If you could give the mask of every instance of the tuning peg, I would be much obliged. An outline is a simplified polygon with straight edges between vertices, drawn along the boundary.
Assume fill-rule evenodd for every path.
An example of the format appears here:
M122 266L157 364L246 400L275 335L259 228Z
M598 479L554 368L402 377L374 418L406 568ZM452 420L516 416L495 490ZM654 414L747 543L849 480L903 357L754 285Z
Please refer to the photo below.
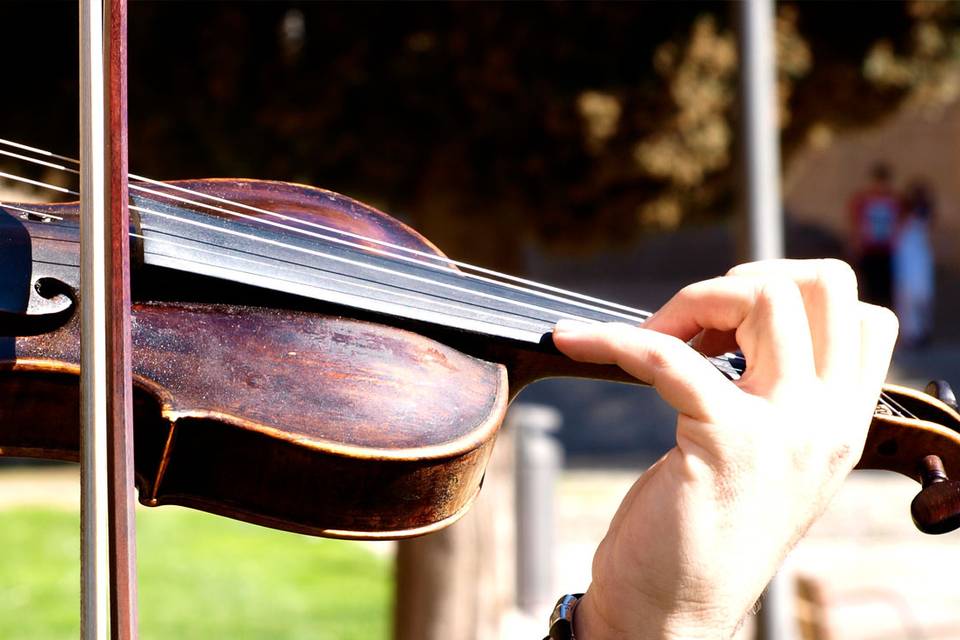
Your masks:
M925 393L936 398L956 410L958 407L957 399L949 383L944 380L933 380L926 385L925 389Z
M911 504L911 514L918 529L926 534L942 534L960 528L960 482L948 479L941 460L936 454L924 457L920 465L921 479L923 487Z

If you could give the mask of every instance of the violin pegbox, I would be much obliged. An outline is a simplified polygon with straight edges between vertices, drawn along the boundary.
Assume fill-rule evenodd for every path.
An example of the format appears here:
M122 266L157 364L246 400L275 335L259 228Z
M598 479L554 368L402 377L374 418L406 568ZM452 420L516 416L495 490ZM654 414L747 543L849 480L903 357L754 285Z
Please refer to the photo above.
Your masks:
M960 481L951 478L960 479L960 416L955 407L955 399L949 385L942 381L935 381L923 392L896 385L885 385L867 437L862 456L856 468L890 470L914 479L923 486L911 504L911 513L914 523L920 531L930 534L941 534L960 528Z

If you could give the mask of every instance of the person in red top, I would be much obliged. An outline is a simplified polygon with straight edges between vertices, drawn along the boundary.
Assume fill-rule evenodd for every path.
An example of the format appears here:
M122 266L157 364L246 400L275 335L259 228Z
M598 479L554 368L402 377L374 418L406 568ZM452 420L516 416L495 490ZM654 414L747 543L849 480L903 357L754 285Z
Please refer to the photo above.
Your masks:
M849 205L852 227L852 259L858 273L863 300L889 308L892 298L892 256L896 232L902 213L902 201L891 185L891 174L889 166L883 163L876 163L871 170L871 185L853 195Z

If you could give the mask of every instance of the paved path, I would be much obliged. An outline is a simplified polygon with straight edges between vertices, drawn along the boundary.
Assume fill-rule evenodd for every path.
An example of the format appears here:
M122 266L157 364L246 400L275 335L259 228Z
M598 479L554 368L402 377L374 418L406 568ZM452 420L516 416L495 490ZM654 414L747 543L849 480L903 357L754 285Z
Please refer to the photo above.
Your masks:
M956 588L955 574L960 566L960 534L937 537L924 536L915 530L909 518L909 504L918 487L910 480L882 472L857 472L849 479L830 508L788 558L788 571L817 579L835 605L830 611L831 624L841 640L865 640L921 638L928 640L960 640L960 589ZM558 529L561 537L559 554L565 561L557 565L557 592L580 590L589 583L591 553L604 534L609 519L638 473L624 470L602 472L585 470L565 473L559 490L563 508ZM920 628L920 634L911 635L905 631L905 624Z
M22 506L53 506L78 510L80 502L79 483L79 467L70 465L46 467L20 467L4 468L0 474L0 509Z

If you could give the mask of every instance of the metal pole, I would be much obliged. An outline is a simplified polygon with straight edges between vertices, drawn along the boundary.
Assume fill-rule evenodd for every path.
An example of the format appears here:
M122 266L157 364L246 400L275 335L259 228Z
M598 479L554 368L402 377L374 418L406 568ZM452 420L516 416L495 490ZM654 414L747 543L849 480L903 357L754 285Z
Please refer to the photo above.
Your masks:
M749 254L751 260L781 258L784 253L782 210L780 187L780 159L775 58L774 9L773 0L744 0L739 4L740 18L740 35L743 154L746 178L746 202L748 218Z
M549 608L555 597L554 588L555 538L556 525L555 508L555 488L563 461L562 447L552 434L559 429L562 419L560 412L552 407L533 404L516 404L510 411L508 418L516 436L517 584L517 604L520 609L532 615L539 615Z
M780 259L784 254L783 222L780 186L780 151L775 57L774 0L743 0L739 3L740 29L741 85L743 152L750 260ZM781 570L771 581L763 597L762 606L756 618L756 637L760 640L791 640L796 637L795 617L792 602L793 587L789 574Z
M108 546L108 491L106 426L107 414L107 370L105 322L106 259L105 224L106 216L105 175L106 151L104 143L105 110L103 17L101 0L80 0L80 117L81 345L81 631L83 640L107 640L109 624Z

